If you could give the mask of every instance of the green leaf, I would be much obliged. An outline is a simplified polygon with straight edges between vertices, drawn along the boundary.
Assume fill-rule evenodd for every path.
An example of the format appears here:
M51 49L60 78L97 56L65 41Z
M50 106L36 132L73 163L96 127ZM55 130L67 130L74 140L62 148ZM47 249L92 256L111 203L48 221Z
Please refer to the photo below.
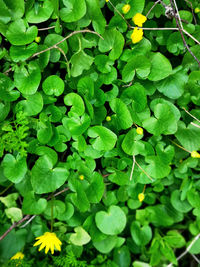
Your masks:
M158 81L163 79L169 76L172 72L172 67L170 62L165 56L158 52L156 53L154 53L151 57L151 68L150 75L149 73L148 79L152 81Z
M12 222L16 222L22 219L23 216L22 213L21 209L14 207L10 207L12 208L5 209L5 212L6 216L12 220Z
M144 246L149 243L152 237L152 233L151 228L147 225L141 227L139 222L135 221L133 221L131 225L131 234L132 238L137 245L140 246Z
M114 113L115 111L116 115L116 122L119 128L122 129L127 129L132 126L133 123L131 115L125 103L121 100L117 98L115 98L110 102L110 106Z
M68 46L66 41L63 41L62 43L63 37L61 35L55 34L48 34L45 39L44 42L45 45L47 45L47 47L50 47L58 43L59 41L61 43L57 45L65 54L68 52ZM50 61L53 62L58 62L60 58L61 54L61 53L59 49L51 49L50 54Z
M81 96L77 95L79 94L74 93L70 93L68 94L64 97L64 101L65 105L70 106L72 106L70 110L70 112L68 112L69 117L70 116L74 116L74 114L76 114L80 116L84 114L85 110L85 106L83 101L81 97Z
M52 76L48 76L44 81L42 85L42 88L46 95L52 95L59 96L63 93L64 89L64 83L62 79L56 75L50 75Z
M29 191L25 196L23 200L22 207L22 211L24 214L37 215L42 213L46 209L47 205L47 200L43 198L39 198L37 201L35 198L34 193L33 191Z
M35 193L40 194L52 192L59 188L60 187L64 184L68 177L68 171L66 168L60 167L53 168L53 165L51 161L45 156L43 156L38 159L32 169L31 182Z
M94 62L97 67L98 70L103 73L110 73L112 69L112 65L115 63L111 60L110 60L108 56L104 55L98 55L95 57L95 61Z
M180 97L183 94L185 85L188 80L188 75L187 75L185 70L180 70L180 68L178 68L173 70L172 74L163 80L156 83L156 86L159 92L163 93L166 96L172 99L176 99Z
M122 148L126 154L127 153L129 155L134 155L141 154L145 149L145 145L140 141L139 141L143 136L144 135L139 135L136 133L136 129L131 129L125 136L125 137L122 143Z
M89 18L90 19L92 20L92 24L95 31L101 34L104 32L106 24L106 21L101 11L99 1L97 0L86 0L87 8L87 14Z
M94 247L100 252L103 253L109 253L115 246L117 242L117 237L115 236L108 236L103 239L102 240L93 242Z
M200 239L198 238L194 243L189 250L190 253L193 254L199 254L200 252Z
M114 251L114 258L113 256L114 262L118 265L116 266L123 267L129 267L131 263L131 257L130 252L127 246L121 246L123 247L116 248Z
M8 77L5 74L1 73L0 74L0 81L1 79L0 88L0 99L6 101L10 101L8 102L15 101L18 97L19 99L20 94L17 90L13 90L14 86L14 82Z
M124 40L123 36L120 32L115 29L109 29L111 30L106 30L102 36L105 39L100 39L98 44L99 50L99 51L103 53L107 52L111 50L110 54L109 52L109 57L111 60L115 60L119 58L122 52L124 45Z
M63 121L63 126L67 129L68 129L72 136L77 135L77 136L82 134L87 130L90 125L90 118L87 114L83 114L83 116L79 117L78 115L74 114L74 116L69 118L63 118L62 123Z
M65 22L73 22L77 21L83 17L85 15L86 11L86 5L85 0L63 0L63 3L65 7L60 10L60 18Z
M29 23L40 23L45 21L49 19L53 11L53 6L51 1L50 0L46 0L43 2L35 3L34 7L26 13L26 18ZM36 3L37 5L37 12L36 9Z
M128 82L132 81L136 73L139 78L143 79L147 78L150 72L150 68L151 66L150 62L148 58L142 55L135 55L137 56L132 56L131 58L125 66L122 71L122 79L124 82Z
M25 96L26 100L19 101L17 104L16 108L18 108L22 107L27 116L34 116L38 114L42 111L43 105L43 100L42 95L38 92L35 93L35 94L28 96L27 95Z
M127 185L129 181L129 176L124 172L117 170L115 170L114 173L110 174L108 177L108 178L111 182L121 186L123 185Z
M135 14L136 16L136 13L142 13L143 9L144 9L145 1L146 0L130 0L129 3L129 4L131 7L130 11L125 15L125 18L128 19L132 18Z
M187 51L183 58L182 65L183 63L183 66L187 68L187 67L191 69L192 70L199 70L199 68L198 64L194 58L190 53L190 52ZM198 58L200 58L200 48L198 44L192 47L191 48L192 53Z
M84 70L89 70L91 65L92 65L94 58L90 56L85 53L84 50L81 50L81 51L74 54L71 58L71 60L70 60L72 65L71 70L71 74L73 77L77 77L77 76L81 75Z
M7 14L7 20L10 15L12 19L12 20L16 20L22 17L24 13L25 9L24 1L22 0L17 1L7 0L2 0L4 1L0 1L1 8L0 17L1 17L0 21L2 20L2 22L6 24L9 21L5 22L5 18L3 19L2 17L6 17Z
M99 151L103 150L107 151L113 149L117 140L117 136L110 130L105 127L101 126L95 126L88 129L88 136L95 139L96 140L92 141L92 147L97 150Z
M172 111L171 110L170 106L167 105L169 104L157 104L154 108L154 113L155 117L152 117L149 119L144 120L143 125L143 126L148 132L153 134L157 136L163 133L164 134L166 135L173 134L177 131L177 123L174 115Z
M200 148L200 129L190 124L189 125L187 128L186 126L183 122L179 122L178 126L178 130L176 134L175 135L178 140L184 148L190 151L199 150Z
M109 235L116 235L121 233L124 229L126 225L126 216L122 209L121 208L117 206L111 205L108 210L108 212L102 211L97 212L95 216L95 221L97 226L102 233Z
M18 193L13 193L11 194L10 194L4 197L0 197L0 201L8 208L12 207L16 207L17 205L16 200L18 199L19 195Z
M25 21L21 19L18 19L10 24L7 31L6 32L6 36L9 41L12 45L25 45L30 43L34 40L38 33L38 30L36 26L32 26L27 28L26 25Z
M171 230L169 231L168 231L166 236L164 236L164 240L172 247L175 248L180 248L184 246L185 246L185 240L181 234L176 230Z
M28 65L27 68L21 67L16 70L14 74L14 81L17 88L22 94L31 95L35 94L39 86L41 78L41 73L40 69L38 65L35 61L31 61Z
M79 226L75 228L74 229L75 233L71 235L69 239L71 243L77 246L81 246L86 244L90 242L91 238L89 234L82 228L84 227Z
M14 62L24 61L33 55L37 50L38 45L35 43L33 43L27 46L11 46L10 50L10 54L11 58Z
M180 195L181 197L181 192L178 190L176 190L172 192L171 197L171 203L174 208L180 212L187 213L192 209L192 207L186 199L185 200L181 200Z
M22 157L19 155L15 158L14 156L10 154L6 154L4 157L2 164L4 173L7 179L14 183L18 183L24 178L27 171L27 168L26 159Z
M105 187L104 183L103 178L99 173L95 172L92 176L91 178L89 187L86 190L86 194L90 203L99 203L102 198L104 193Z

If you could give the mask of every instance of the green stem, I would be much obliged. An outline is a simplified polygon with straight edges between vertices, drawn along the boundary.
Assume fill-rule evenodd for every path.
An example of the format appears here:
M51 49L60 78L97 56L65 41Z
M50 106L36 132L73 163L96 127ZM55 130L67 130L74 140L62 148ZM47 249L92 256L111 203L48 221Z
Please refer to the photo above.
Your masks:
M6 187L1 193L0 191L0 195L2 195L14 184L12 183Z
M54 224L53 213L54 201L54 197L52 194L51 201L51 232L53 232L53 222Z

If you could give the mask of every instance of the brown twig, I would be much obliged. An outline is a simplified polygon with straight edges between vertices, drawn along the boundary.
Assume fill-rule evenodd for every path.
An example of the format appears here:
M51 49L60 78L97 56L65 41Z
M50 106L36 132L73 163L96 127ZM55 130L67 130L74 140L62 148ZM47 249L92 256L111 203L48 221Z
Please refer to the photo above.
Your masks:
M160 0L157 0L149 10L146 15L146 18L148 18L148 16L157 4L160 3Z
M200 120L193 115L187 110L183 107L184 111L190 116L194 119L198 121L200 124Z
M4 239L8 233L12 231L12 229L13 229L20 224L25 221L28 220L23 226L20 227L23 228L29 223L36 217L36 215L30 216L31 215L27 215L23 217L20 221L16 222L14 222L10 228L0 237L0 241ZM67 188L65 188L62 190L54 194L53 195L55 197L69 190L68 186ZM47 200L50 200L52 196L52 193L50 196L48 196Z
M136 165L140 168L145 175L152 181L153 181L153 180L143 168L138 164L136 160L135 161Z
M8 234L13 230L11 229L13 229L18 225L27 220L30 218L30 215L27 215L20 220L21 221L15 222L14 222L10 228L0 237L0 241L4 239L7 235Z
M185 39L183 32L183 28L179 13L176 3L176 1L174 0L170 0L171 6L173 10L174 14L174 19L175 17L176 24L179 29L179 31L181 35L181 37L183 41L184 46L185 46L188 51L192 56L198 64L200 69L200 61L198 59L191 50L188 45Z
M195 25L197 24L197 22L194 12L193 6L191 2L187 0L184 1L186 2L190 5L193 17Z

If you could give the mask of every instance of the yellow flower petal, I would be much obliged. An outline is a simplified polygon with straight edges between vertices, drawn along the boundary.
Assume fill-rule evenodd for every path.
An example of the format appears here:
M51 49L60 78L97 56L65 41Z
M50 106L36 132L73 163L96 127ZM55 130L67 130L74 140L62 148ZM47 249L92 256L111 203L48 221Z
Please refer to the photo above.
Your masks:
M11 260L22 259L23 259L25 255L21 252L17 252L14 256L11 257Z
M191 153L191 157L194 158L200 158L200 154L196 151L192 151Z
M41 236L36 238L36 240L38 240L33 246L41 245L40 246L38 250L41 251L44 247L45 249L45 253L47 254L49 250L50 250L53 255L54 253L54 248L55 248L60 251L61 251L61 246L60 246L62 243L57 237L55 233L47 232L46 232Z
M142 29L138 29L138 27L135 27L132 34L131 35L132 42L135 44L136 43L140 42L142 40L143 36L143 30Z
M145 16L139 13L137 13L132 19L135 24L136 25L140 27L142 27L143 23L145 23L147 19Z

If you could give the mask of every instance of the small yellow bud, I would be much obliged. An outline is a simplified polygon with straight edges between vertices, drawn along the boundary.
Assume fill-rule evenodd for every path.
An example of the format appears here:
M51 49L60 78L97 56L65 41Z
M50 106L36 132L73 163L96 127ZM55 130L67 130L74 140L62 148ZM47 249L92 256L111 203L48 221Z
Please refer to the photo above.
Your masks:
M144 193L140 193L138 196L139 201L142 202L143 201L145 197Z
M131 7L129 4L127 4L122 7L122 12L125 14L127 14L129 11Z
M200 8L198 7L196 8L195 9L195 13L199 13L200 12Z
M80 180L84 180L84 175L80 175L79 178Z
M41 41L41 37L40 36L36 36L38 37L35 37L35 42L39 43Z
M196 151L192 151L191 153L191 157L194 158L200 158L200 154Z
M136 130L137 134L142 135L143 135L143 128L139 127L138 126Z
M107 116L106 119L107 122L111 121L111 117L109 116Z

